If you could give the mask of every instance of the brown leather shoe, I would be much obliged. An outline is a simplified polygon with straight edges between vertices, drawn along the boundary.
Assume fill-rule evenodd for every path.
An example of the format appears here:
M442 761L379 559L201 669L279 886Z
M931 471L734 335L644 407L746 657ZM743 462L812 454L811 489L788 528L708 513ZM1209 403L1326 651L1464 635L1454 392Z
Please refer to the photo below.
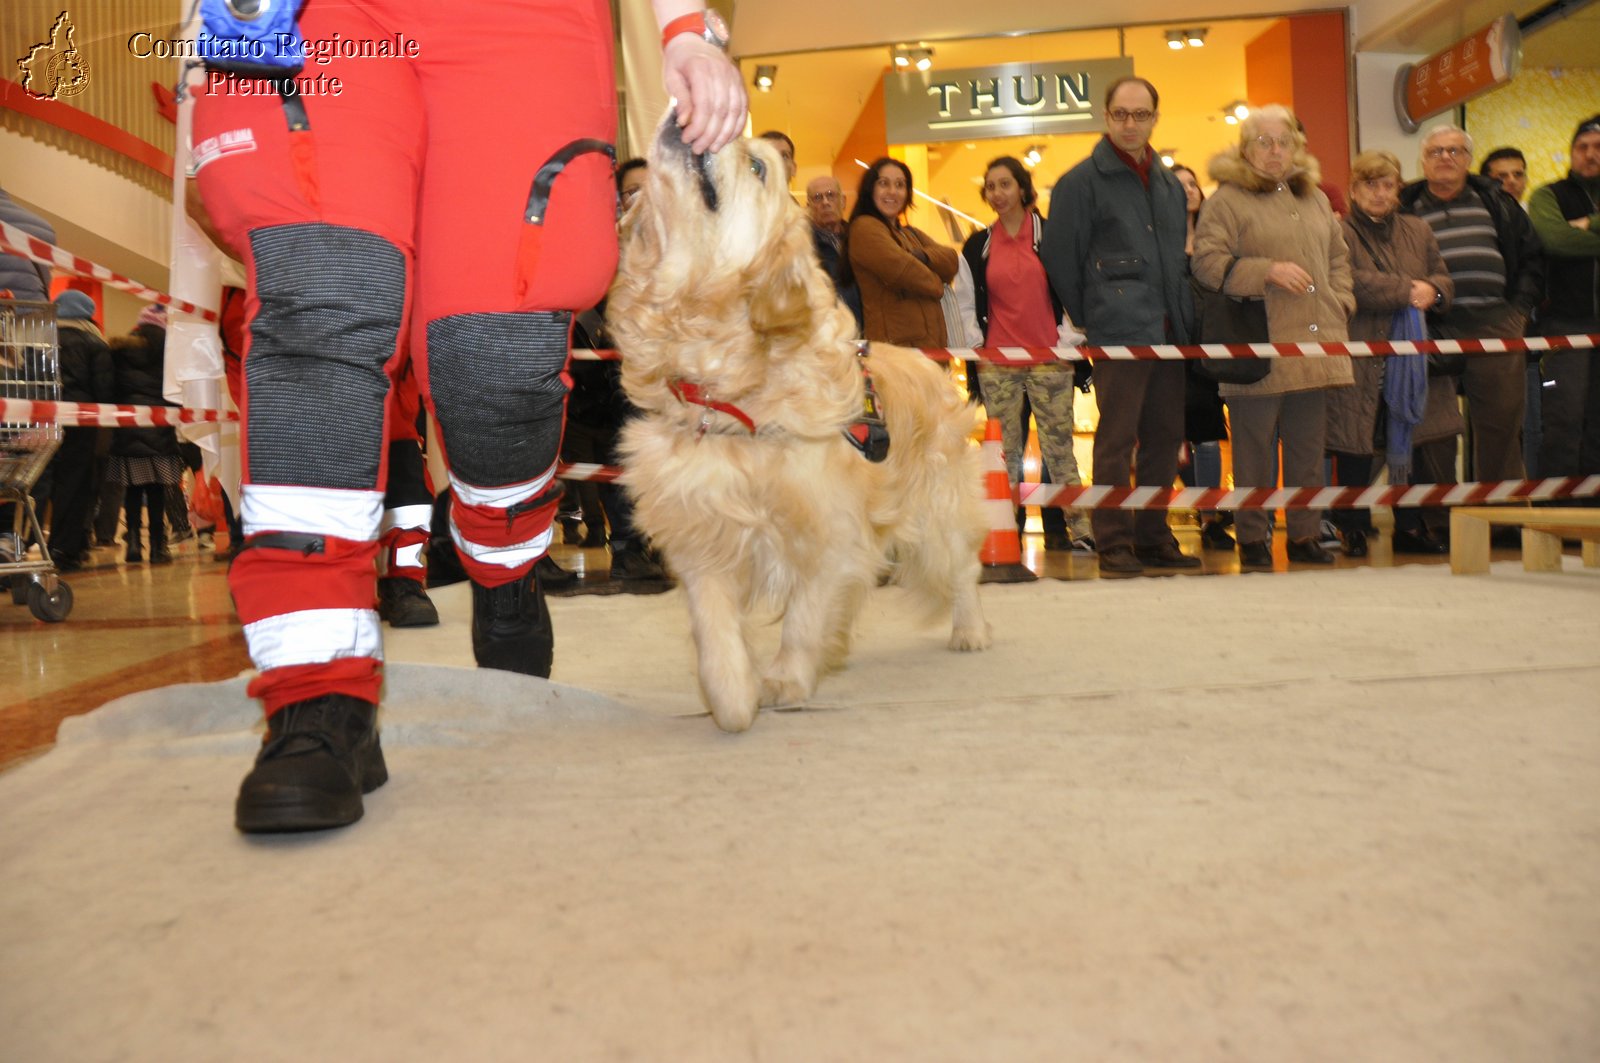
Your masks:
M1270 543L1266 541L1240 542L1239 547L1240 570L1259 570L1270 571L1273 567L1273 560Z
M1156 546L1137 546L1134 550L1137 559L1147 568L1176 569L1193 569L1201 567L1202 563L1201 559L1182 553L1175 541L1169 540Z
M1098 556L1099 574L1101 578L1128 578L1140 576L1144 573L1144 567L1137 557L1134 548L1130 546L1115 546L1100 552Z
M1288 543L1286 552L1289 561L1294 563L1328 565L1334 563L1335 557L1312 537L1304 540L1292 540Z

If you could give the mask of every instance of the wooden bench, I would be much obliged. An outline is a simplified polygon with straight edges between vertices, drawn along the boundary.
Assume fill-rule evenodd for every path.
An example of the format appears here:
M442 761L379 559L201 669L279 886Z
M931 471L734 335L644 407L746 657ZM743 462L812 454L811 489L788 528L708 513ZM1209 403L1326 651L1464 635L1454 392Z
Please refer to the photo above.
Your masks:
M1450 538L1450 563L1453 574L1481 574L1490 572L1490 530L1493 525L1522 527L1522 567L1528 572L1561 571L1562 539L1582 540L1582 562L1585 567L1600 567L1600 508L1532 508L1524 506L1498 507L1455 507L1451 509Z

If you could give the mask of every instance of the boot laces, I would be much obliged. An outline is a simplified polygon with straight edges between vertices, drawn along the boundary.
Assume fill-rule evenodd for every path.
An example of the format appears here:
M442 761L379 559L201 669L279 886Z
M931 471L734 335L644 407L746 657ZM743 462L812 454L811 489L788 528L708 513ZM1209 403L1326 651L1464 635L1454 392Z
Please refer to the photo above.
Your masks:
M332 694L287 706L275 716L276 726L261 750L261 759L309 754L324 750L338 757L348 749L343 734L350 709Z

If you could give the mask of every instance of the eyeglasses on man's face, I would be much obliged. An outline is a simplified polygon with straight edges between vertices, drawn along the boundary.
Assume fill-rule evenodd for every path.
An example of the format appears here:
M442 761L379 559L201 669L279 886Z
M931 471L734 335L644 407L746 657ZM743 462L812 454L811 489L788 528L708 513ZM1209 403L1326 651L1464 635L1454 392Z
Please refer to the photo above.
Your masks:
M1150 122L1156 115L1155 111L1147 109L1128 110L1121 108L1108 110L1107 115L1113 123L1124 124L1131 121L1141 125Z
M835 190L826 190L826 191L807 193L807 201L810 203L822 203L839 201L840 193Z
M1270 151L1275 148L1288 152L1293 146L1294 142L1292 137L1288 135L1272 136L1261 135L1254 138L1253 142L1256 147L1264 151Z
M1427 159L1434 160L1447 156L1452 159L1465 159L1470 157L1470 153L1465 146L1451 145L1447 146L1437 146L1427 149L1424 154Z

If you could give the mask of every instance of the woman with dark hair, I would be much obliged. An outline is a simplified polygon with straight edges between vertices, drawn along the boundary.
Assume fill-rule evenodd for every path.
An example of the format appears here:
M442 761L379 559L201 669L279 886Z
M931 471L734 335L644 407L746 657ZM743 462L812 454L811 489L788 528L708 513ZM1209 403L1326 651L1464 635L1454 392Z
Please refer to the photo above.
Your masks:
M1192 255L1197 218L1205 197L1196 174L1192 169L1182 164L1174 164L1170 169L1184 189L1186 197L1187 231L1184 253Z
M173 561L167 543L165 516L165 486L180 484L183 470L175 429L171 427L120 428L113 436L108 478L124 487L124 514L126 522L126 562L139 564L145 557L141 534L143 518L148 515L149 561L156 565ZM115 387L114 402L130 405L171 406L163 394L166 317L163 306L146 306L130 336L112 340Z
M897 159L880 158L869 167L862 179L846 232L841 259L841 286L854 282L859 286L865 322L865 339L913 347L944 347L947 340L941 300L946 286L954 280L958 267L957 253L919 230L903 224L902 217L911 204L913 189L910 169Z
M1198 362L1186 362L1185 440L1187 445L1187 460L1180 464L1178 475L1187 486L1218 488L1222 482L1220 441L1228 437L1224 412L1216 382L1198 371ZM1192 255L1197 220L1205 198L1196 173L1185 165L1175 164L1170 169L1186 193L1187 233L1184 253ZM1232 524L1232 513L1209 510L1199 512L1202 546L1207 549L1234 550L1236 543L1226 528Z
M1045 221L1036 207L1037 195L1030 173L1016 157L1002 156L987 164L982 194L997 216L992 227L973 233L961 250L972 274L976 320L986 346L1048 347L1081 342L1081 335L1064 322L1064 312L1050 285L1038 253ZM1051 481L1074 485L1082 482L1073 448L1075 374L1073 365L1058 362L1012 367L979 362L977 371L988 414L1000 421L1008 475L1013 486L1021 479L1028 406L1038 427L1041 457ZM1072 527L1057 526L1051 509L1044 512L1046 549L1093 548L1087 516L1075 509L1064 514Z

